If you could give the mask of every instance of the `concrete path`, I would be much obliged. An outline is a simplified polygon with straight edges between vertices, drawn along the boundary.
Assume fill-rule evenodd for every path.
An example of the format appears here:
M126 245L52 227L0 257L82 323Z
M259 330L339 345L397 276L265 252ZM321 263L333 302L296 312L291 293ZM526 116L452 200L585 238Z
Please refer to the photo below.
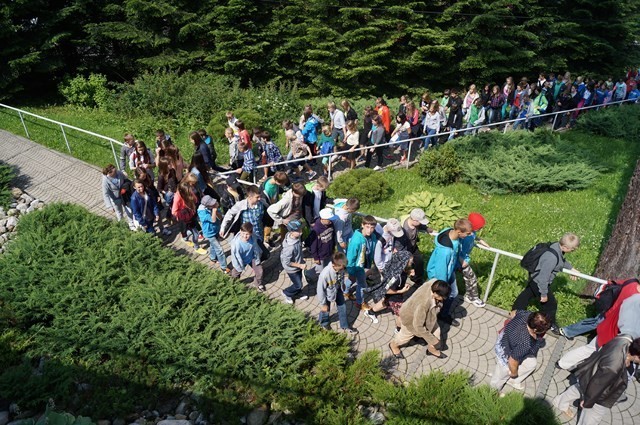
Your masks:
M465 370L470 373L475 384L488 384L495 365L493 349L498 331L503 325L506 318L506 312L490 306L481 309L463 302L456 307L455 315L461 322L461 327L442 330L449 348L445 353L450 357L442 360L426 355L426 347L417 342L402 349L406 359L398 361L391 356L387 345L393 336L395 325L392 315L388 312L379 315L379 324L374 324L356 310L353 303L347 302L350 322L360 333L353 339L355 351L379 350L382 354L385 367L389 367L396 378L405 379L424 374L436 369L444 371ZM16 184L34 196L46 202L59 201L77 203L100 215L114 217L110 211L105 210L100 191L101 172L98 168L66 155L41 146L22 137L0 130L0 161L15 166L20 176ZM550 336L546 338L547 344L538 357L538 367L533 376L526 380L525 393L531 397L540 397L549 401L568 386L568 373L554 368L554 364L563 352L578 344L587 343L584 338L568 341ZM640 424L640 404L634 404L638 384L634 381L627 389L628 400L615 406L602 423L619 425ZM268 297L281 299L280 291L288 285L286 274L282 272L278 253L274 252L265 265L265 280ZM208 256L196 256L177 234L165 239L166 244L204 264L209 264ZM316 317L319 310L314 297L316 287L307 287L303 289L310 298L305 301L296 301L294 306L312 317ZM337 315L333 312L332 327L337 330ZM251 274L243 276L246 282L251 282ZM228 250L226 242L222 245Z

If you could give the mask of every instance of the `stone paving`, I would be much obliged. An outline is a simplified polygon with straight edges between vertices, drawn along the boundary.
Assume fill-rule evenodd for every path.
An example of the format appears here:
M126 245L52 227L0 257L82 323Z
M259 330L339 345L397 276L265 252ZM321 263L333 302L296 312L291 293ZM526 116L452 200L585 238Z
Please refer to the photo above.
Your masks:
M386 365L391 365L391 372L397 379L407 379L427 373L435 369L444 371L467 370L475 384L488 384L495 365L493 349L497 334L502 327L506 318L506 312L494 307L478 308L465 302L456 306L455 315L461 322L461 327L442 328L443 338L449 348L445 352L449 357L445 359L437 359L426 355L426 347L419 342L413 342L402 349L406 359L397 361L391 355L387 345L394 335L395 322L390 312L379 314L379 324L374 324L355 309L353 303L347 302L350 323L360 331L353 339L354 348L358 353L370 350L380 350ZM16 167L20 176L16 184L34 196L46 202L59 201L77 203L100 215L113 217L112 213L104 208L100 187L101 173L98 168L64 154L53 151L19 136L0 130L0 160ZM563 352L577 345L587 343L583 337L570 341L550 335L546 338L547 346L539 353L537 370L525 382L525 394L531 397L540 397L549 401L568 386L568 372L555 369L553 365ZM634 405L638 384L634 381L627 389L628 400L615 406L602 423L619 425L640 424L640 405ZM265 264L265 280L268 297L281 299L280 291L288 285L286 274L282 272L278 252L274 252ZM312 317L316 317L319 311L315 298L315 288L311 280L311 286L305 286L303 293L310 296L306 301L296 300L294 306ZM176 231L172 236L165 238L164 243L204 264L209 264L208 256L197 256L181 239ZM332 311L332 327L337 331L337 313ZM247 282L251 282L251 270L241 277ZM510 387L506 386L504 391L511 391ZM564 420L565 424L574 420ZM228 250L226 242L222 245Z

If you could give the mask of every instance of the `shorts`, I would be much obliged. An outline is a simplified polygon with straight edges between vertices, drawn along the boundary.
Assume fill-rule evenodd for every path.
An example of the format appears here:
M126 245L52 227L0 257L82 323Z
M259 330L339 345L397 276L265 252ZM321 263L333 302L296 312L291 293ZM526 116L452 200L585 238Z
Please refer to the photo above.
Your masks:
M400 301L387 301L388 306L391 310L393 314L393 315L398 316L400 315L400 310L404 302Z

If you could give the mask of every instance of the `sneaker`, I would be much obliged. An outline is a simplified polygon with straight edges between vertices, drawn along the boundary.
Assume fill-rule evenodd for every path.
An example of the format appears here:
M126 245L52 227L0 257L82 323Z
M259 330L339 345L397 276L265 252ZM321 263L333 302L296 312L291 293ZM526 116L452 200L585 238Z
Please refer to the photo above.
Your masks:
M486 306L485 302L478 298L474 300L473 299L472 304L479 308L483 308Z
M188 240L184 242L190 247L194 247L194 243L192 241L188 241Z
M568 340L572 340L575 338L567 335L562 327L560 328L559 329L559 333Z
M365 310L364 312L364 316L369 318L372 322L374 324L380 323L379 322L379 320L375 314L370 310Z
M350 328L346 328L342 329L346 334L353 336L358 334L360 332L356 329L351 327Z
M292 298L288 296L287 297L283 291L281 291L281 295L283 296L284 300L285 303L289 304L293 304L294 302Z
M551 326L550 331L557 336L561 335L559 328L557 325L558 324L553 323Z
M509 379L506 384L517 390L522 391L526 388L525 387L521 382L517 382L511 379Z
M204 236L201 234L199 234L198 237L198 241L200 241L204 240Z
M204 255L208 254L208 251L202 248L198 248L194 250L195 253L199 255Z
M298 300L303 301L305 301L309 299L309 296L307 295L300 295L302 296L298 297Z
M363 303L359 305L357 303L356 306L358 306L362 311L370 310L370 306L365 302L363 302Z
M263 284L259 285L255 288L260 292L265 292L266 290L266 286Z
M170 230L167 228L163 228L162 232L161 232L163 236L168 236L172 234L171 230Z
M379 166L375 166L373 170L375 171L379 171L382 170L382 167Z
M227 267L226 269L222 270L223 273L230 276L231 274L231 269Z
M399 334L401 329L400 327L395 327L394 332L394 334Z
M307 173L309 180L310 180L314 179L317 175L318 174L314 171L313 171L309 173Z

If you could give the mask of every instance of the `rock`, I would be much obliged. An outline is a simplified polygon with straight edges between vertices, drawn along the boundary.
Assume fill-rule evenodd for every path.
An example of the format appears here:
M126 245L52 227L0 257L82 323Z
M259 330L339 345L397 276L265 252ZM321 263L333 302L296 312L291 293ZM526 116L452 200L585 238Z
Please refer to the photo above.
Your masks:
M269 412L267 406L262 406L257 408L256 408L250 412L247 416L247 425L265 425L269 417Z
M192 425L192 423L190 421L186 420L179 420L175 419L177 420L163 420L157 423L159 424L156 425Z
M25 210L25 213L30 213L34 211L35 209L34 207L30 206Z
M4 210L0 208L0 219L2 219L6 218L6 214Z
M125 420L122 418L118 418L113 421L113 425L126 425Z
M9 411L4 411L0 412L0 425L6 425L9 421Z
M46 205L42 202L40 200L36 206L36 209L40 209L44 207Z
M187 407L187 401L183 399L180 402L176 408L175 413L178 414L184 415L185 411Z
M18 204L17 202L13 202L10 204L10 208L16 208Z
M382 425L385 421L386 419L383 413L379 412L373 412L368 418L371 422L372 424L377 425Z
M1 225L0 228L0 234L3 234L7 232L7 228L3 225Z
M196 419L195 422L196 425L203 425L207 424L207 421L205 419L204 415L201 412Z
M7 211L7 215L10 217L15 216L19 213L17 209L13 208L11 208Z
M97 423L97 425L111 425L111 421L109 420L98 420Z
M29 207L27 204L21 203L19 204L18 204L16 208L20 213L24 213Z
M196 421L199 415L199 412L195 410L188 415L190 421Z
M187 418L187 416L183 414L176 414L175 417L176 420L186 420Z
M13 231L13 229L17 226L18 222L17 218L13 216L12 216L8 218L5 225L8 231Z
M27 204L32 204L30 203L34 201L34 198L25 193L21 195L19 199L19 202L23 202Z
M282 412L275 412L270 415L267 423L270 425L276 424L277 423L281 423L280 419L282 418L283 414Z
M17 199L21 197L23 193L21 189L16 187L15 187L11 189L12 198Z

